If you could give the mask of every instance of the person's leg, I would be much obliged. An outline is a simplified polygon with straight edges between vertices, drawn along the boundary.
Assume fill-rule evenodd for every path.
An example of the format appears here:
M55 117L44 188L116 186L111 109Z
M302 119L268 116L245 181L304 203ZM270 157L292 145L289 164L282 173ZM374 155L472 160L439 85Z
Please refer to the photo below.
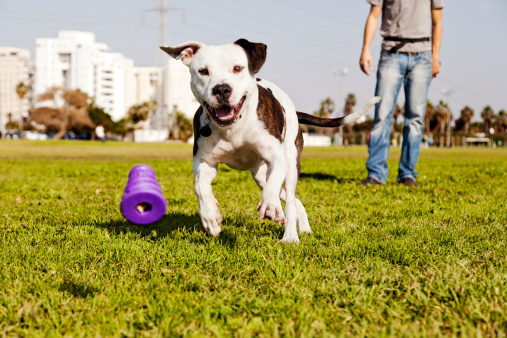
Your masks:
M406 100L405 103L405 120L403 132L402 154L401 155L397 180L402 183L407 177L415 180L418 174L415 170L420 151L425 113L427 103L428 91L432 76L432 60L431 52L409 56L409 66L404 87Z
M404 76L406 65L406 55L382 51L377 72L377 83L375 92L375 96L379 96L383 99L375 107L375 114L373 127L370 133L370 139L368 145L369 157L366 163L369 178L373 178L383 184L385 184L388 174L387 158L388 158L390 143L390 128L396 101Z

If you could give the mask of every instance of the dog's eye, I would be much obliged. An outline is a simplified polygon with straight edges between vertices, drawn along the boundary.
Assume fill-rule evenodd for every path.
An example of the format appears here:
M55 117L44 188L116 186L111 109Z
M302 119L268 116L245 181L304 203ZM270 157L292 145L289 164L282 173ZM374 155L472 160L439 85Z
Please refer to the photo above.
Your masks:
M210 74L209 73L208 69L204 68L202 69L201 69L198 71L200 75L206 76Z
M243 67L239 66L235 66L233 69L233 73L238 73L242 71L243 69Z

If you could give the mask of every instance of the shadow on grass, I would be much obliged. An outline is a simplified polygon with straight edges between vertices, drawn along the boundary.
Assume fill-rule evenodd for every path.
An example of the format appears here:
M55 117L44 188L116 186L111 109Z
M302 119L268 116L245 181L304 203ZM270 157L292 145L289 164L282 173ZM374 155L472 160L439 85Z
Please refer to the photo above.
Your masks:
M170 213L165 215L158 221L152 224L142 225L135 224L123 219L119 221L111 221L106 223L96 224L97 227L107 229L110 233L115 234L128 233L132 232L138 234L142 237L152 237L153 240L159 240L175 232L191 232L201 231L200 218L197 213L192 214L178 213Z
M338 178L337 176L329 174L321 173L316 172L318 173L302 173L298 176L301 181L308 180L328 181L332 181L340 183L346 183L355 181L355 179L349 178Z
M87 298L88 296L92 296L99 290L91 286L82 283L66 280L60 285L59 290L59 291L64 292L66 292L72 295L73 297L78 298Z
M242 234L242 229L254 233L254 236L263 237L269 236L281 239L284 231L284 227L268 220L260 222L255 219L248 219L244 217L228 217L224 218L222 231L218 237L214 238L204 232L201 223L200 217L198 213L189 214L181 213L170 213L163 216L162 219L154 223L146 225L140 225L134 224L126 220L116 221L112 221L100 224L96 224L97 227L107 229L111 234L116 235L128 233L136 233L142 238L147 238L155 242L168 237L184 239L197 244L203 244L214 240L222 245L234 248L237 243L237 236L249 236L246 232Z

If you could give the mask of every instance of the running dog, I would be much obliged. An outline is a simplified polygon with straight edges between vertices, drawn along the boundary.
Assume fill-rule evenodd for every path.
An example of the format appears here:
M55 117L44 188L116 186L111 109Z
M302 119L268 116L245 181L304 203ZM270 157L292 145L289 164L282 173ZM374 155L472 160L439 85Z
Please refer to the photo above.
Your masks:
M214 196L211 184L217 173L218 164L223 163L235 170L249 170L258 186L262 189L262 197L257 207L260 219L268 218L286 227L281 243L299 243L297 225L300 233L311 232L306 211L300 200L296 198L296 186L301 169L300 158L304 143L299 123L323 127L336 127L354 122L366 113L370 107L379 102L380 98L374 97L358 111L343 117L332 119L321 118L296 111L295 107L288 95L275 85L255 77L265 62L267 48L265 44L240 39L232 44L217 46L210 46L194 41L170 47L161 47L162 50L188 67L191 75L191 89L200 106L195 114L193 122L194 132L193 167L200 216L204 230L213 236L218 236L221 231L222 217L217 206L218 202ZM287 204L284 213L280 198Z

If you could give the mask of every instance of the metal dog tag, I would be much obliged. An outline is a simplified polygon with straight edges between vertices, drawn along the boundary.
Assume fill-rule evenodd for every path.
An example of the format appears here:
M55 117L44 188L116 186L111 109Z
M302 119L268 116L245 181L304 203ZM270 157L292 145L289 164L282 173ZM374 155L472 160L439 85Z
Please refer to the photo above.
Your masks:
M200 135L204 137L209 137L212 133L212 132L211 128L207 125L201 127L199 131Z

